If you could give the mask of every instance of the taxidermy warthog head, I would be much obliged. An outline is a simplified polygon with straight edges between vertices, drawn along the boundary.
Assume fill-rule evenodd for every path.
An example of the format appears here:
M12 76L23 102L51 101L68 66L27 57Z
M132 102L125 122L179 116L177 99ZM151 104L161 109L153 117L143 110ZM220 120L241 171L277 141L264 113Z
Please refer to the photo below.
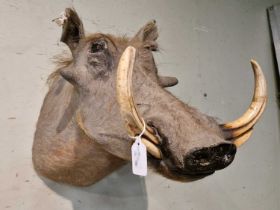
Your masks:
M256 61L251 61L255 77L255 91L251 105L244 115L233 122L218 124L215 119L204 114L186 104L175 97L163 88L172 86L177 84L177 78L159 76L153 57L153 52L158 50L157 42L158 32L155 21L151 21L139 30L134 37L130 38L98 33L85 36L83 25L76 12L72 9L66 9L62 17L54 20L63 26L61 41L68 45L73 57L61 66L51 77L50 89L45 99L37 125L33 149L33 160L36 171L43 175L55 180L78 185L85 185L92 184L131 159L130 149L133 141L129 136L135 136L143 130L144 122L147 126L142 141L147 147L149 165L161 174L169 178L183 181L188 179L204 177L226 167L233 161L237 148L251 136L253 127L263 113L267 100L266 83L262 70Z

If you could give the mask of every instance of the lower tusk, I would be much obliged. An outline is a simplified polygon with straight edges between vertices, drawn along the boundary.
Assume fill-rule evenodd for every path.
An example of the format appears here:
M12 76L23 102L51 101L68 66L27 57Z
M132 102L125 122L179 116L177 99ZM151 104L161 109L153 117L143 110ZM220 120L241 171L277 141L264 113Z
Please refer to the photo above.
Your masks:
M252 135L253 129L251 129L242 135L234 139L233 144L237 147L239 147L245 143L250 137Z
M158 148L152 143L148 140L142 137L141 139L143 143L146 147L148 152L154 157L158 159L162 159L162 155L160 149Z

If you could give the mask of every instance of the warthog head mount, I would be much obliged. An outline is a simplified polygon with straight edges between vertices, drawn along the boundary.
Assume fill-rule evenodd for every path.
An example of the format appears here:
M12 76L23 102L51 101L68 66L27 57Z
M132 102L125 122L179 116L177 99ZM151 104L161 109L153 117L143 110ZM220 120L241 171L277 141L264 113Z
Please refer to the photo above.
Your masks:
M49 92L45 99L38 122L33 149L33 160L36 171L54 180L80 185L92 184L131 159L131 146L134 140L129 137L137 135L143 130L144 122L147 126L141 141L147 146L149 165L161 174L169 178L183 181L206 176L226 167L234 160L237 148L243 144L251 135L253 127L263 113L267 99L266 83L262 70L256 61L251 61L252 67L255 77L255 89L253 99L247 111L238 119L228 123L220 124L214 118L201 113L178 99L165 89L178 83L177 78L159 76L153 57L153 52L158 50L157 40L158 32L155 20L151 21L139 30L134 37L130 38L98 33L86 36L80 19L74 9L66 9L64 15L55 21L64 27L61 40L68 46L73 56L53 74Z

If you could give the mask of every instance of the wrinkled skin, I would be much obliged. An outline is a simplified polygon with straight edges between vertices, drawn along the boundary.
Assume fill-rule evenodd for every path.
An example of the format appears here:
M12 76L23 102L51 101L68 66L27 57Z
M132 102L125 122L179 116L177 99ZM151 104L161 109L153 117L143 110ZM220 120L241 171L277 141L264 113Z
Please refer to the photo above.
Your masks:
M133 81L133 93L138 110L147 123L155 129L160 137L161 143L160 147L164 159L158 160L148 154L148 160L151 167L166 177L183 181L203 177L227 166L233 161L236 150L235 146L224 139L224 135L215 119L203 114L179 100L164 88L177 84L177 79L172 77L159 77L153 57L153 51L157 51L158 47L156 41L158 37L157 25L153 20L140 29L138 33L132 38L120 37L101 33L85 36L81 20L73 9L65 9L69 19L64 23L61 41L67 44L72 54L72 60L67 62L52 75L49 91L45 98L38 121L33 147L33 161L35 170L40 174L53 180L74 185L84 186L92 184L109 174L124 164L131 160L130 150L133 140L129 137L122 118L116 96L116 71L120 57L127 46L132 46L138 49L134 68Z

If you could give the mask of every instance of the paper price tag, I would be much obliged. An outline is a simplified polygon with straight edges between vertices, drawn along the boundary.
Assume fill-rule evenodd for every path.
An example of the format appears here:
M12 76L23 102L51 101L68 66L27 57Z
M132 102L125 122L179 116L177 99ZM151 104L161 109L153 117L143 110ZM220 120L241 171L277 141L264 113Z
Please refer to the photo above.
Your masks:
M136 139L131 148L132 162L132 168L133 174L141 176L146 176L147 174L147 153L146 146L142 143L141 138L141 136L137 136Z

